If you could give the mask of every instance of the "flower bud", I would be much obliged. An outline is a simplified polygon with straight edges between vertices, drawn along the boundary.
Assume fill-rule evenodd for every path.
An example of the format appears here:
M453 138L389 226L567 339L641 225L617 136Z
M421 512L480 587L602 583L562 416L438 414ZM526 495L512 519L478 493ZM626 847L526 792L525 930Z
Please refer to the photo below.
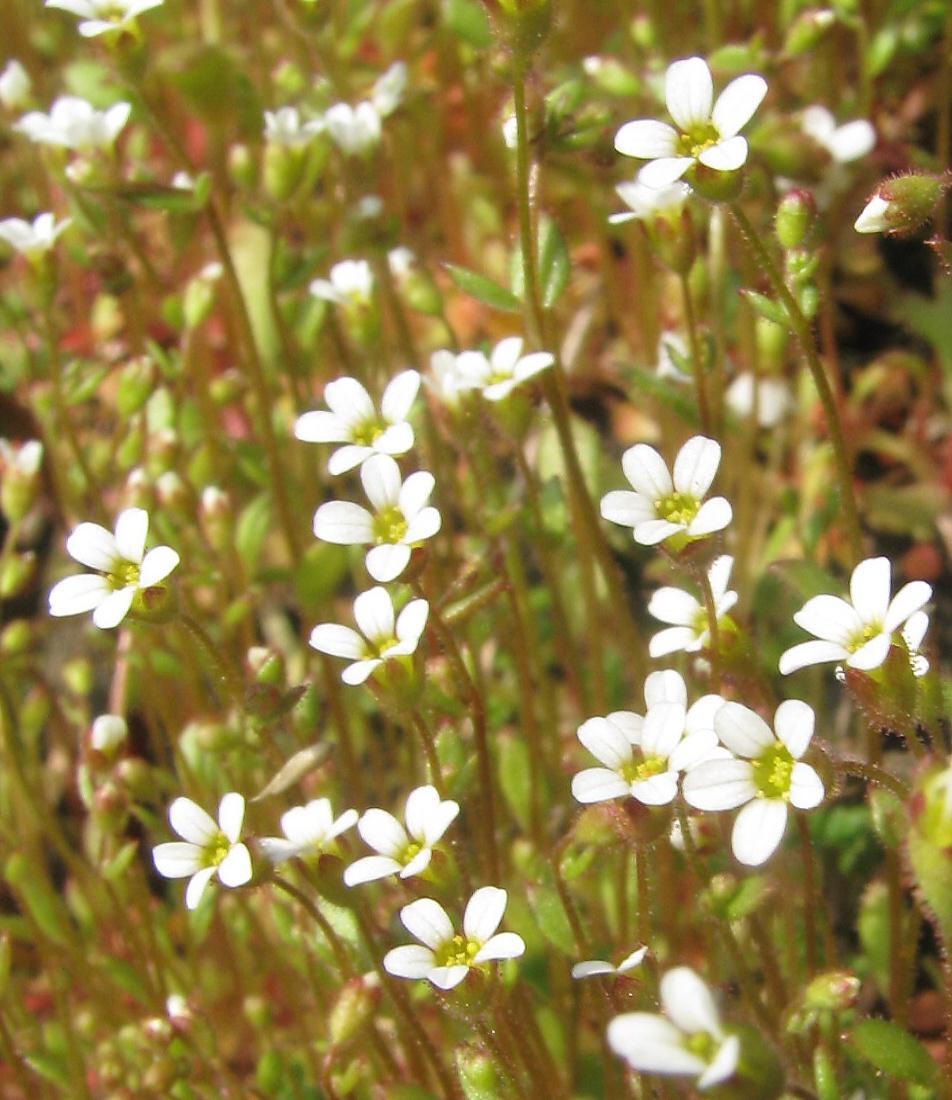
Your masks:
M774 373L779 373L782 369L788 338L788 332L780 325L762 316L758 316L755 321L755 338L759 360L763 367L765 372Z
M29 585L36 571L36 558L33 552L21 554L15 554L7 559L0 576L0 598L9 599L21 594Z
M328 1015L328 1029L331 1041L336 1046L343 1044L359 1033L372 1018L380 999L380 979L373 971L366 975L346 981Z
M858 977L848 971L834 970L817 975L806 988L803 994L804 1006L810 1010L843 1011L851 1007L856 1003L862 983Z
M779 203L775 219L775 228L778 241L784 249L799 248L807 239L815 218L815 205L812 195L803 189L796 189L787 193Z
M154 364L148 356L140 356L130 361L120 372L116 394L116 408L122 417L131 416L143 407L153 391L156 377Z
M89 737L90 746L97 752L107 756L113 755L126 739L128 735L128 728L125 720L121 715L105 714L97 717L92 724Z
M552 18L552 7L551 0L497 0L504 17L504 32L511 49L520 61L525 62L540 48L550 29Z
M300 147L271 143L266 146L264 156L264 190L274 202L280 203L286 201L296 190L302 179L306 155L306 150Z
M25 655L33 646L35 639L34 628L30 621L23 619L17 619L7 624L0 635L0 654L5 658L11 658Z
M229 178L236 188L250 190L255 187L257 179L257 168L253 157L248 147L243 144L234 144L229 149L227 166Z
M856 231L862 233L884 232L894 236L905 236L911 234L924 225L931 217L950 181L948 176L943 177L914 174L907 174L882 182L867 202L866 206L854 223Z
M457 1049L455 1057L460 1085L467 1100L490 1100L500 1095L500 1084L493 1059L484 1051L471 1046L462 1046Z
M18 523L29 513L36 501L39 492L43 450L42 442L33 440L20 445L10 445L4 440L0 440L0 504L0 508L10 523Z
M830 9L811 9L801 12L788 28L784 43L784 52L792 58L809 52L815 48L835 22L835 13Z
M15 59L10 59L0 74L0 105L8 111L15 112L28 104L31 90L31 81L28 73L21 63Z
M192 502L192 495L188 486L179 474L173 470L168 470L159 475L155 483L156 498L161 507L171 513L180 513L184 510L188 509Z
M208 317L214 304L215 286L224 271L220 263L213 262L208 264L187 284L183 301L183 312L186 328L191 330L201 325Z
M212 548L219 552L224 551L232 542L232 522L233 518L231 504L228 494L216 486L206 486L202 491L199 510L199 517L203 532Z
M138 800L151 797L155 789L155 781L150 768L146 761L139 757L125 757L117 764L114 774L117 780L132 797Z

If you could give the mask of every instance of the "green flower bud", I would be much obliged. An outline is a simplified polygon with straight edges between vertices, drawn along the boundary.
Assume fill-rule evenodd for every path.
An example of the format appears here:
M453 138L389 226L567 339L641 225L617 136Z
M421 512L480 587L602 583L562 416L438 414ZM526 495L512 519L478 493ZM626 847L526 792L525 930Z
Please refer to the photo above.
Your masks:
M116 407L121 416L128 417L139 411L147 401L154 389L156 377L155 365L148 356L141 356L130 361L120 372L116 394Z
M552 18L552 0L497 0L503 16L505 36L512 51L521 62L526 62L542 45L550 29Z
M265 147L264 160L264 190L275 203L283 203L295 192L301 181L305 164L306 152L304 148L278 144L270 144Z
M247 146L243 144L234 144L229 149L227 166L229 178L236 188L250 190L255 187L257 179L257 168L255 160Z
M221 263L214 262L206 265L186 286L183 302L183 314L186 328L191 330L201 325L208 317L214 304L216 282L221 278L223 270Z
M29 652L35 641L35 633L33 625L29 620L12 620L0 634L0 654L6 658L22 656Z
M792 58L813 50L833 25L835 21L835 13L828 9L807 9L798 16L789 27L784 42L784 52Z
M128 792L130 796L138 800L143 800L152 796L155 789L155 779L147 762L139 757L126 757L117 764L114 774L116 778Z
M380 999L380 980L376 973L372 972L367 975L349 980L342 988L328 1016L328 1031L332 1043L336 1046L346 1043L361 1031L372 1018Z
M36 501L39 492L43 457L43 445L39 441L33 440L20 444L10 444L5 440L0 440L0 509L11 523L18 523L29 513Z
M484 1051L468 1046L462 1046L457 1049L455 1057L459 1081L466 1100L496 1100L501 1095L500 1084L493 1059Z
M912 234L930 220L937 205L952 179L948 174L942 177L916 174L909 174L884 181L869 199L866 206L854 223L857 232L864 233L884 232L894 236L906 236Z
M785 195L778 206L775 218L775 228L778 241L784 249L798 248L806 241L815 219L815 204L811 193L797 188Z
M755 339L760 362L766 372L779 373L782 368L789 335L786 329L772 321L762 316L757 316L755 323Z
M803 994L803 1003L808 1010L843 1011L853 1006L858 996L861 985L860 979L848 971L835 970L820 974L810 982Z
M9 599L22 593L29 585L36 571L36 557L33 551L21 554L15 554L7 560L0 575L0 598Z

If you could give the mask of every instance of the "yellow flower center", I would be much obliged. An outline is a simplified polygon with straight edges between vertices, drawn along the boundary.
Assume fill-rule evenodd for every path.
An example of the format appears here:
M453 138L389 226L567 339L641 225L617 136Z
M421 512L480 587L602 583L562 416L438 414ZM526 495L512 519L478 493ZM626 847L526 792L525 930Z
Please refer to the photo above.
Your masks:
M351 439L353 443L364 446L371 446L382 433L386 429L375 416L355 426L351 434Z
M231 848L231 842L223 832L219 831L206 844L204 856L206 866L215 867L219 866L228 854Z
M717 1051L718 1041L709 1032L700 1031L692 1034L686 1038L685 1045L689 1051L708 1063L712 1061Z
M442 966L455 966L459 965L470 966L474 965L473 961L481 946L478 942L466 939L462 934L456 934L453 939L442 946L436 953L438 963Z
M782 743L778 742L751 763L754 784L758 792L759 798L788 800L792 774L795 762L788 749Z
M642 756L641 760L633 760L623 765L620 770L620 775L627 783L640 782L667 771L667 762L665 758L656 755L654 756Z
M694 519L698 511L699 502L692 495L675 491L655 502L655 509L657 517L673 523L687 525Z
M399 506L390 506L381 510L374 518L373 525L374 537L377 544L392 544L397 543L405 536L408 526L407 522Z
M140 568L138 564L123 560L115 563L112 571L108 573L106 578L111 587L116 590L131 586L137 586L139 582Z
M410 842L404 850L400 858L404 866L409 865L415 857L419 854L424 846L416 842Z
M863 626L861 630L855 633L846 643L846 647L850 653L854 653L863 647L867 643L882 632L883 628L881 623L875 621Z
M677 155L696 158L706 149L716 144L721 140L721 136L712 122L705 122L693 127L689 132L680 134L677 143Z

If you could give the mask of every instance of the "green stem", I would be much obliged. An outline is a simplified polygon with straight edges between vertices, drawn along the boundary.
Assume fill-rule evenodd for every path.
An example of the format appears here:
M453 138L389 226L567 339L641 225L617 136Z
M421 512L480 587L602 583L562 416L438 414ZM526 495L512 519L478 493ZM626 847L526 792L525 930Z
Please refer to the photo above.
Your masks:
M884 787L902 801L906 801L911 793L909 788L904 782L877 765L860 761L852 758L841 758L835 761L835 765L840 772L860 777L868 783Z
M417 709L411 712L411 723L420 736L430 775L430 781L442 798L445 798L445 786L435 744L435 739L424 717Z
M696 397L702 432L707 436L711 436L713 429L711 414L704 376L704 368L697 322L688 276L682 272L679 277L682 294L684 312L689 338L691 365Z
M801 848L804 880L804 912L807 974L811 979L817 971L818 959L817 920L815 915L821 910L817 890L815 859L807 821L803 814L795 814Z
M230 701L238 702L244 698L244 686L241 676L222 655L218 647L203 626L188 614L182 613L178 621L184 630L206 656L212 666L217 680L225 689Z

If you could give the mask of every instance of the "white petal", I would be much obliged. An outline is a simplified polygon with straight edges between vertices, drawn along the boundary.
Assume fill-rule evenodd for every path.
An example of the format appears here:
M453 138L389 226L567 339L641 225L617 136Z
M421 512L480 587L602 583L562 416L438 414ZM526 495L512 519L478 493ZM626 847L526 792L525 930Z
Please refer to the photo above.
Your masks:
M275 864L297 857L302 854L304 848L298 843L285 838L269 837L262 837L257 840L258 846L264 856L270 863Z
M679 626L688 626L693 624L701 608L699 601L687 592L674 587L666 586L657 590L652 594L648 606L648 613L660 621Z
M668 67L665 79L665 98L668 111L682 131L688 131L711 120L713 96L713 83L710 70L706 62L700 57L692 57L675 62Z
M616 711L608 714L606 719L620 730L631 745L638 746L641 742L641 735L644 722L643 716L627 711Z
M732 1035L725 1038L713 1059L707 1068L698 1078L698 1088L702 1090L726 1080L733 1075L739 1062L740 1056L740 1041L737 1036Z
M412 448L414 443L414 432L408 421L389 426L374 442L373 447L375 451L391 455L398 454L404 454Z
M332 822L325 835L325 842L329 841L353 827L358 822L358 812L354 809L349 809L341 814L336 820Z
M622 468L629 482L636 491L651 501L656 501L670 494L673 489L672 480L666 464L660 454L653 448L645 444L637 444L624 452L622 459Z
M421 379L420 374L415 370L407 370L395 376L389 383L384 392L381 403L381 410L384 420L391 424L396 424L406 420L418 392Z
M205 867L195 873L190 880L186 889L185 898L186 907L190 910L194 910L199 904L207 886L215 871L215 867Z
M667 520L657 519L638 524L634 529L633 534L635 541L642 545L656 545L671 536L685 530L685 525L678 523L673 523Z
M837 597L830 595L818 595L810 599L793 617L795 622L810 633L823 640L845 645L851 637L862 631L863 625L859 615L851 604Z
M571 973L572 979L579 979L591 976L616 973L616 968L610 963L603 960L589 960L575 964L572 968Z
M698 158L701 164L715 171L734 171L743 166L747 159L748 153L748 145L746 139L739 136L731 137L705 149L700 153Z
M142 561L149 523L149 518L147 512L140 508L129 508L120 513L117 518L115 530L115 542L118 550L122 557L128 561L138 564Z
M349 437L348 429L339 416L331 412L320 410L306 413L297 418L294 427L294 435L302 441L318 443L330 443L345 442Z
M218 823L221 830L233 844L237 842L240 836L244 816L245 804L243 796L236 792L231 792L224 795L220 801L218 813Z
M720 605L726 594L733 565L733 557L729 555L721 555L713 561L708 571L709 581L716 604ZM713 500L707 503L713 503Z
M375 414L374 405L365 387L354 378L345 376L328 383L324 390L324 399L329 408L347 425L353 425L373 418Z
M243 885L251 880L253 872L251 860L249 851L245 844L234 844L217 869L218 878L223 885L233 888Z
M679 492L700 499L706 494L717 472L721 456L721 447L715 440L700 436L694 436L681 447L674 464L673 475L674 488Z
M153 850L153 861L157 871L166 878L178 878L190 876L200 869L202 865L202 849L194 844L183 842L168 842L156 846Z
M690 967L682 966L668 971L662 976L660 983L660 996L665 1012L675 1025L688 1034L703 1032L716 1036L721 1033L719 1015L711 991L699 976Z
M379 853L392 858L399 857L409 844L409 839L403 825L392 815L381 809L373 808L367 810L358 821L358 830L365 843Z
M68 577L54 585L49 594L49 609L52 616L59 617L83 613L95 609L112 591L105 578L97 574L80 574L75 576Z
M204 847L219 833L219 826L207 812L190 799L182 796L174 800L169 808L168 815L170 824L174 831L185 840L200 847Z
M876 143L876 131L867 120L859 119L845 124L834 131L826 145L834 160L840 163L846 163L859 159L872 151Z
M628 122L621 126L615 137L615 149L623 155L646 160L672 157L676 154L678 136L676 131L668 124L652 119L636 119Z
M652 658L658 658L680 651L693 652L700 648L700 642L695 632L690 627L672 627L654 634L649 642L649 653Z
M408 521L407 531L404 536L404 541L412 545L430 538L440 530L442 521L440 513L435 507L425 507Z
M428 818L439 809L441 800L436 788L431 785L426 785L415 788L408 796L405 805L404 816L407 833L415 840L423 842Z
M147 552L141 563L139 575L139 588L145 588L159 584L177 567L180 561L179 554L168 546L158 546Z
M427 622L428 617L429 605L427 601L422 599L416 599L409 602L401 611L396 621L396 634L406 652L413 652L416 648Z
M635 950L619 963L616 969L618 973L624 973L640 964L648 953L648 946L642 946Z
M372 448L364 445L348 444L336 450L330 457L328 461L328 472L333 476L337 476L347 472L358 466L375 452Z
M882 623L885 617L890 598L891 580L891 567L888 557L877 557L862 561L853 570L850 581L850 600L863 623Z
M493 936L502 919L507 901L507 891L490 885L476 890L467 904L463 918L463 930L467 937L483 945Z
M99 524L85 522L78 525L68 538L66 544L67 553L77 561L91 568L107 573L111 571L120 555L114 536Z
M364 683L383 662L378 658L369 658L354 663L346 667L341 674L342 681L350 686L356 686Z
M903 639L911 652L919 649L923 641L929 625L929 617L925 612L917 611L908 618L901 631Z
M444 909L433 899L421 898L404 907L400 913L401 921L410 933L427 946L435 950L452 939L454 935L454 929Z
M781 842L787 821L787 805L781 800L755 798L742 808L735 821L732 832L732 850L738 861L748 866L760 866L772 855Z
M419 979L426 978L436 965L436 957L430 949L420 945L405 945L390 950L384 958L383 963L385 970L393 976L411 979Z
M480 963L492 960L521 957L525 951L525 942L518 934L510 932L503 932L491 936L474 957L474 963Z
M406 569L411 557L411 550L408 545L400 544L385 544L369 549L365 557L365 564L369 574L376 582L387 583L394 580Z
M924 581L913 581L904 585L897 593L890 603L884 619L883 627L885 632L892 633L923 607L932 597L932 587Z
M822 802L824 795L824 788L819 776L812 767L801 762L797 762L792 770L789 796L791 804L799 809L805 810L814 808Z
M702 504L696 515L687 528L688 534L693 537L698 537L710 534L727 527L732 520L732 509L730 503L724 497L713 497Z
M873 233L885 231L890 228L891 222L886 216L890 203L878 193L872 196L854 223L854 229L860 233Z
M891 634L881 633L868 641L855 652L850 655L846 662L848 666L866 671L879 667L886 659L891 643Z
M424 846L399 872L399 878L404 879L422 874L430 864L432 856L432 852L430 848Z
M397 506L402 482L398 465L389 454L376 454L361 466L360 475L364 490L375 511L379 512L388 507Z
M714 730L714 716L725 701L721 696L712 693L703 696L696 700L688 710L685 722L685 728L690 735L697 732Z
M522 337L514 336L503 339L497 344L490 355L490 362L493 374L512 376L521 353L523 344Z
M604 768L591 768L574 775L571 785L571 793L578 802L588 804L609 800L630 795L630 785L615 772Z
M600 514L604 519L624 526L632 527L655 518L655 511L652 501L639 493L625 490L616 490L603 495L600 504Z
M670 669L654 671L646 678L644 686L644 696L646 705L649 709L658 703L677 703L686 708L687 702L687 688L683 678L676 670Z
M759 107L767 91L767 83L761 76L754 74L746 74L731 81L718 97L712 112L712 120L717 131L722 138L729 138L739 133Z
M399 493L398 504L406 519L410 522L424 509L435 486L435 480L432 474L426 471L417 471L410 475L403 484Z
M635 1069L642 1072L672 1074L700 1074L706 1067L704 1061L684 1047L683 1035L673 1023L658 1015L639 1012L625 1014L611 1019L607 1032L608 1045Z
M432 984L443 990L452 989L466 978L469 972L469 967L464 965L457 965L445 967L435 967L427 976Z
M516 381L521 383L553 365L555 361L554 356L547 352L537 352L522 357L516 364L514 376Z
M680 180L688 170L695 163L693 157L683 157L673 156L656 159L649 162L638 172L637 182L643 186L655 190L663 190Z
M774 716L774 728L777 736L795 759L799 759L805 752L813 736L815 724L815 715L813 709L801 700L791 699L780 704Z
M692 807L708 811L717 811L733 809L756 797L757 791L753 781L752 770L748 761L734 759L709 760L699 764L685 775L682 786L685 799Z
M320 624L313 629L308 642L313 648L330 655L358 661L365 653L365 643L359 634L351 628L340 624Z
M349 887L384 878L394 874L399 874L402 869L401 863L394 859L382 856L369 856L357 860L346 868L343 875L343 882Z
M102 629L110 629L115 627L124 619L130 608L136 592L136 585L130 585L111 593L102 600L95 609L93 615L93 621L96 626Z
M594 717L583 723L577 730L577 736L582 745L601 763L611 769L617 769L632 759L631 746L627 737L616 725L602 717Z
M631 795L643 804L655 806L668 804L675 798L678 788L678 773L674 771L669 771L648 778L644 780L633 782L631 786Z
M686 736L676 747L668 759L668 765L671 770L677 772L688 772L702 762L715 756L718 745L716 734L711 730L699 730Z
M773 732L764 720L752 710L738 703L728 702L716 712L714 720L715 729L720 740L732 752L742 757L755 758L777 742Z
M681 703L661 702L651 706L645 716L641 739L641 746L644 753L649 756L659 756L667 759L683 736L686 719L686 710Z
M320 506L315 513L313 524L313 532L316 538L331 543L342 545L354 545L371 543L374 538L373 517L366 509L352 502L338 501L330 501ZM364 469L372 460L364 463Z
M360 630L369 641L376 642L394 637L394 614L392 600L384 587L377 586L357 596L354 602L354 616Z
M799 644L785 651L781 656L779 662L779 670L784 676L809 665L846 660L849 656L849 651L843 646L835 642L817 640Z
M801 114L801 127L804 132L825 146L836 129L836 124L834 116L826 107L819 105L813 105L806 108Z

